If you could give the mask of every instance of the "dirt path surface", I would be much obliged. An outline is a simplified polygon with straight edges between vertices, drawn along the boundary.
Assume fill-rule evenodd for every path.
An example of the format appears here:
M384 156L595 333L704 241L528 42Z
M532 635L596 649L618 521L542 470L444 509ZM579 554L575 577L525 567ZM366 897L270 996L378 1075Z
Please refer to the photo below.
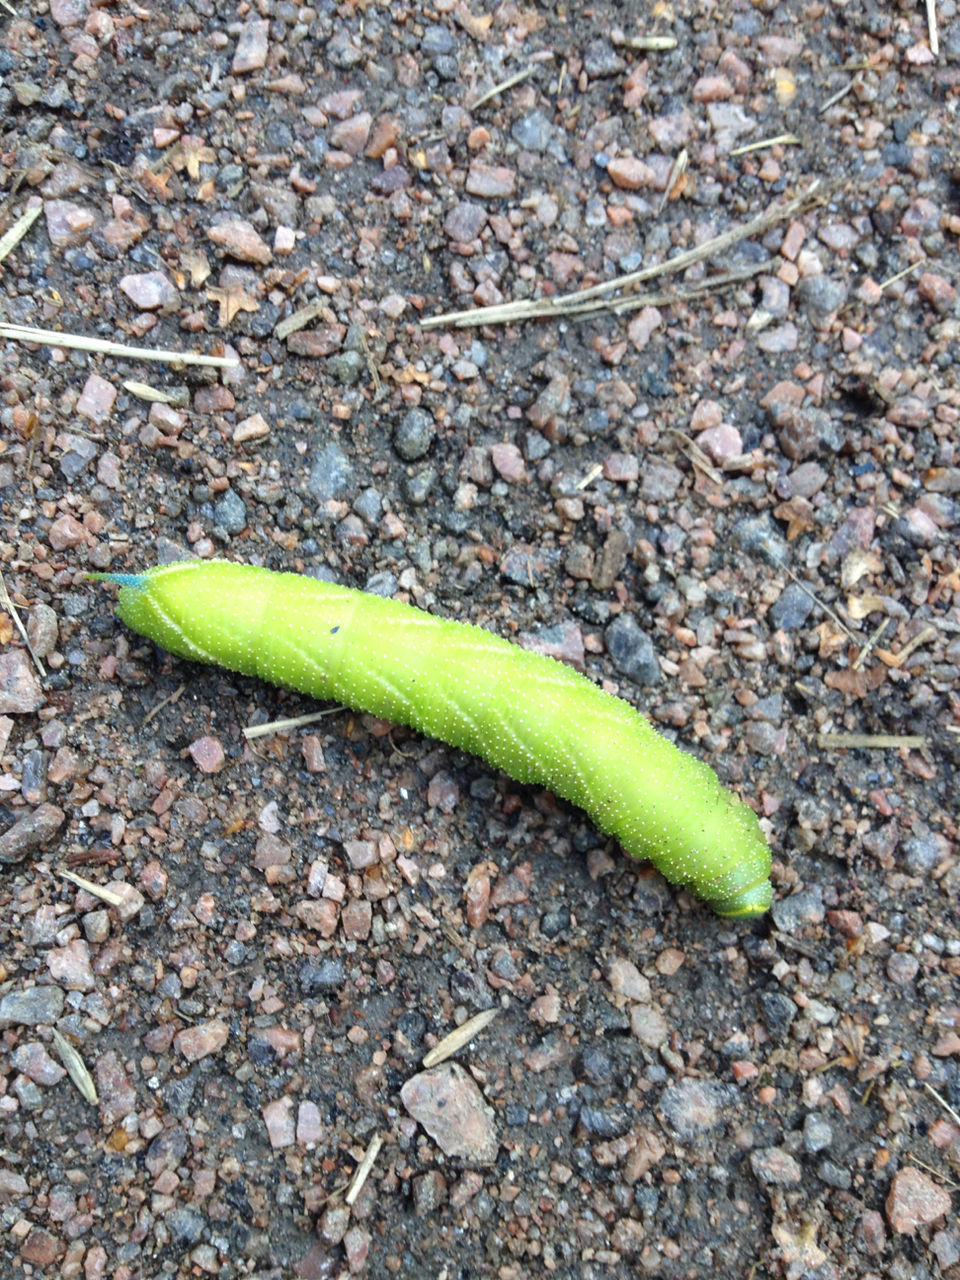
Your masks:
M0 323L224 358L229 369L42 345L0 328L0 568L8 595L0 623L0 1265L4 1277L494 1278L655 1276L921 1279L960 1275L960 1016L956 775L960 724L958 301L960 24L954 0L923 4L625 4L167 3L13 0L0 6L0 237ZM600 835L582 813L437 742L349 711L254 739L243 728L316 710L307 698L165 655L124 629L90 570L133 571L190 556L304 571L478 624L569 661L640 708L758 810L774 851L774 910L746 925L721 920ZM585 316L556 299L645 270ZM422 1060L449 1033L483 1011L491 1018L439 1066ZM472 328L428 319L476 307L489 312Z

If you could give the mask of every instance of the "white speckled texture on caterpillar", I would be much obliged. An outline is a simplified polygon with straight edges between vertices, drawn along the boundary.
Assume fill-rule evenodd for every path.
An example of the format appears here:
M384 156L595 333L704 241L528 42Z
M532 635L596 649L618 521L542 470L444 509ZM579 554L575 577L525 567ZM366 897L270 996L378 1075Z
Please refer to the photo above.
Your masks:
M764 912L771 902L770 853L754 812L723 788L711 769L661 736L631 706L555 660L525 650L478 627L437 618L410 606L298 575L221 562L189 562L134 575L101 575L120 584L119 614L129 626L179 656L213 663L403 723L478 755L523 783L540 783L586 810L600 829L617 837L629 854L651 860L672 883L687 885L723 916L753 916Z

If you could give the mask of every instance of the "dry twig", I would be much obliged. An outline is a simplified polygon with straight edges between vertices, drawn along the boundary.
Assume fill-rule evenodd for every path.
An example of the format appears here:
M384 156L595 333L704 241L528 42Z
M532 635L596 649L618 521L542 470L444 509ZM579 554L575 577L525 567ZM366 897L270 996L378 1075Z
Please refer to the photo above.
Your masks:
M861 669L866 658L879 641L890 622L890 618L885 618L876 630L870 637L861 649L852 665L852 670L857 671Z
M352 1206L358 1197L373 1167L375 1161L383 1144L383 1139L379 1134L375 1134L368 1146L361 1161L357 1167L350 1185L345 1196L345 1202L348 1206Z
M474 111L489 101L528 79L535 74L538 67L531 65L494 86L470 105L470 110Z
M238 362L235 358L214 356L178 351L127 346L114 342L30 326L0 323L0 338L16 341L100 353L117 357L187 365L197 365L224 368L237 368Z
M704 260L726 252L735 244L766 231L772 226L792 217L806 207L825 198L829 189L817 179L805 192L743 224L670 259L589 287L556 297L531 299L484 308L476 308L424 318L420 323L424 330L446 325L457 327L518 322L537 317L564 316L584 314L597 310L626 310L645 305L657 305L651 300L633 296L609 302L607 296L656 277L678 273ZM741 271L714 279L683 295L660 295L664 302L701 295L716 288L719 281L746 278ZM768 268L768 263L747 269L748 275Z
M935 0L926 0L926 11L928 27L929 43L931 52L936 59L939 55L939 43L938 26Z
M912 654L921 646L937 638L938 632L936 628L928 625L910 640L903 647L896 655L882 649L878 650L878 655L883 663L888 667L897 669L903 666Z
M0 239L0 263L4 260L8 255L25 236L42 211L42 206L37 206L26 211Z
M837 732L817 734L817 747L824 749L918 749L927 745L928 739L922 735L914 735L862 734Z
M168 705L176 703L185 691L186 686L182 684L170 694L152 707L146 714L142 723L142 727L145 727Z
M785 133L741 146L730 151L731 158L776 146L797 145L802 145L801 139L792 133Z
M46 677L46 672L42 662L33 649L29 639L24 625L15 606L10 598L2 573L0 573L0 605L9 612L41 677Z
M242 731L245 738L251 740L274 733L286 732L315 722L332 715L338 714L345 709L342 705L337 706L291 718L281 719L260 725L248 726L244 727Z

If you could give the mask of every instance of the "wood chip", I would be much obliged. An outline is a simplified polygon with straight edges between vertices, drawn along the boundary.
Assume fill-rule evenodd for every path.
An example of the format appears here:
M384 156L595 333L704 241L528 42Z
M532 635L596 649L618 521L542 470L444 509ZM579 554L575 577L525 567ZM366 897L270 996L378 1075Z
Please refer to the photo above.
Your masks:
M285 319L277 323L274 329L274 336L279 340L283 340L292 333L305 327L320 316L329 304L324 300L316 300L301 308Z
M74 872L61 868L58 874L73 884L110 905L117 907L124 905L125 899L120 895L81 876Z
M423 1067L429 1068L437 1065L454 1055L490 1023L497 1015L498 1009L489 1009L476 1014L446 1036L423 1057Z
M94 1082L79 1052L61 1034L57 1029L53 1027L52 1032L54 1044L61 1061L77 1089L86 1101L92 1105L97 1105L99 1100Z
M802 145L802 139L791 133L783 133L735 148L728 153L733 157L749 154L758 150L779 146L787 146Z
M675 36L664 36L650 35L644 36L625 37L621 40L612 39L615 46L641 51L652 52L669 51L677 47L678 42Z
M177 393L171 393L138 381L128 380L121 385L131 394L144 401L168 404L173 404L180 399Z

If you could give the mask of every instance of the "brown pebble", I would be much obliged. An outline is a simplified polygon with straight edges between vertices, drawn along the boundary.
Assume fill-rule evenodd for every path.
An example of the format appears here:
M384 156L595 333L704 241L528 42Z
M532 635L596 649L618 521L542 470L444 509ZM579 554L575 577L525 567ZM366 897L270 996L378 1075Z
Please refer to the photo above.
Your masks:
M34 1228L27 1237L20 1249L20 1255L23 1261L38 1266L50 1267L62 1253L64 1248L62 1240L42 1228Z
M142 310L153 310L173 308L179 304L179 292L163 272L159 271L148 272L123 276L119 282L120 288L135 305Z
M250 222L240 218L229 218L208 229L207 236L212 242L223 249L226 254L241 261L254 263L260 265L267 265L272 261L273 253Z
M340 350L346 333L346 326L341 324L330 324L307 330L296 331L288 336L286 340L288 349L294 354L306 357L320 357L330 355Z
M176 1034L173 1041L175 1049L190 1062L198 1061L219 1051L226 1043L229 1036L229 1026L221 1019L212 1019L194 1026L185 1028Z
M303 900L294 906L294 914L306 927L315 931L322 937L329 938L335 934L339 921L339 907L337 903L325 898L317 900Z
M489 1164L494 1162L499 1150L499 1143L493 1124L491 1113L476 1083L458 1063L447 1062L411 1077L401 1088L401 1098L407 1111L425 1130L447 1156L462 1158L472 1163Z
M951 1196L921 1170L910 1167L899 1171L894 1177L885 1204L886 1215L891 1228L898 1234L914 1235L919 1226L932 1224L949 1214L951 1209Z
M51 547L56 551L62 551L74 548L86 541L89 535L82 524L74 516L65 513L57 518L51 525L48 536Z
M469 167L465 188L468 194L490 198L511 196L514 192L516 179L515 171L504 166L490 166L475 162Z
M617 187L627 190L638 190L644 187L651 187L656 185L655 173L650 166L634 156L619 156L609 161L606 172Z
M87 379L76 405L76 412L99 425L108 420L117 396L117 390L111 383L94 372Z
M764 1186L782 1187L798 1185L802 1180L802 1168L794 1156L784 1149L777 1147L760 1148L750 1154L750 1163L756 1178Z
M193 741L189 747L189 754L201 772L211 774L220 772L226 763L226 757L221 743L215 738L208 736L204 736Z
M44 202L44 212L48 236L53 246L58 249L66 249L82 245L89 237L94 227L96 219L93 211L66 200L49 200Z
M266 66L269 44L269 21L265 19L251 19L241 28L231 67L231 74L243 74L262 69Z
M364 941L369 935L372 925L372 907L369 902L361 901L353 901L346 904L341 913L341 924L344 937L348 940Z

